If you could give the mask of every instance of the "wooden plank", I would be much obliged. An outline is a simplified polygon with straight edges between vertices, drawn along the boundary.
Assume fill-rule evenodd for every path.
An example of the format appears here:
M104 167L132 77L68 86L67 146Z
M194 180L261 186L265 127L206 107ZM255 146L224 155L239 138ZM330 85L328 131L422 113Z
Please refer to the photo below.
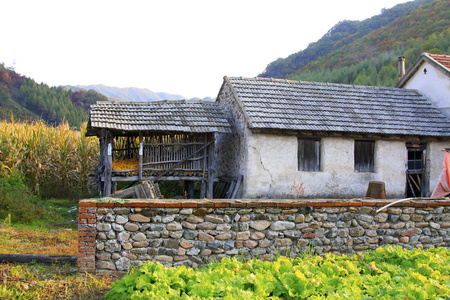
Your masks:
M14 263L12 262L29 263L35 262L40 263L71 263L76 264L78 257L77 255L46 255L24 254L0 254L0 262L7 262Z
M243 179L243 175L240 175L233 190L233 192L231 196L231 199L235 199L241 184L242 184Z

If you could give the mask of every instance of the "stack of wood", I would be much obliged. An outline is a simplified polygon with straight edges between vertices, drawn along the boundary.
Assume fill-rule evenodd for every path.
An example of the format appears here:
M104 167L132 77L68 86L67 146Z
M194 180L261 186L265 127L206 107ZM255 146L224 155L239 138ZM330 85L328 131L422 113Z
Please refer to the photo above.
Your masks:
M158 184L151 181L143 181L141 184L122 190L117 191L109 197L115 198L126 199L159 199L163 198L160 192Z

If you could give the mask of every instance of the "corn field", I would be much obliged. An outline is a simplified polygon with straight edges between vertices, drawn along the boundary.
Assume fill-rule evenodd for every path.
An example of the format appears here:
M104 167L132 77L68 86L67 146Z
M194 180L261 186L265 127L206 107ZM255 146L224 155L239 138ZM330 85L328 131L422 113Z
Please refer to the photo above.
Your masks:
M67 123L55 127L51 127L42 122L20 123L0 121L0 167L3 174L20 172L24 175L36 194L43 196L49 195L54 196L58 194L62 196L85 196L88 191L88 175L94 172L97 164L98 156L98 139L91 137L85 137L86 123L81 127L81 131L72 130Z

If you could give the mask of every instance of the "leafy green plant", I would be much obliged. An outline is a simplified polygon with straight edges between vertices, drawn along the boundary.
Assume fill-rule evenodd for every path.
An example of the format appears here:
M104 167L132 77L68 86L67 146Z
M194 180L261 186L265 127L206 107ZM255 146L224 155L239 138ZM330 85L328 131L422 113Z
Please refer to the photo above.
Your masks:
M272 262L257 260L241 261L235 258L224 258L220 263L210 263L207 268L193 270L184 266L167 268L158 263L146 262L119 281L114 282L110 291L105 295L106 299L229 299L238 298L242 299L376 299L447 299L450 295L450 250L445 248L420 249L408 250L398 247L388 246L372 252L354 254L349 256L328 254L321 256L310 255L293 259L281 256Z

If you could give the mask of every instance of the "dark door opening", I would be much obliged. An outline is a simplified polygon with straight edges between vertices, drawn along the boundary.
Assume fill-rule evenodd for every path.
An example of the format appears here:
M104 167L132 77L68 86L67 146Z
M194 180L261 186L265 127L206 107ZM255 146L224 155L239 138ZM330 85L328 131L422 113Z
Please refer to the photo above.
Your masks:
M407 151L407 155L406 178L406 197L424 197L426 193L425 188L425 174L426 148L426 144L410 143L406 143Z

